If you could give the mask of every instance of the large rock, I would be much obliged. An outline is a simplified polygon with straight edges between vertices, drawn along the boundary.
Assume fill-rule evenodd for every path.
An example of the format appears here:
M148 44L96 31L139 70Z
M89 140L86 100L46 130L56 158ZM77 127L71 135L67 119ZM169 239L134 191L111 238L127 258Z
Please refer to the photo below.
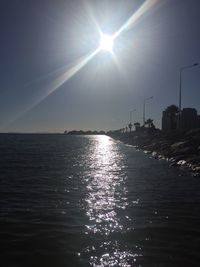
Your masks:
M189 144L189 141L180 141L182 142L177 142L171 145L171 149L174 150L179 149L185 147Z
M189 147L185 147L178 149L174 149L172 152L173 155L190 155L194 153L195 151L195 149L191 146L187 146Z

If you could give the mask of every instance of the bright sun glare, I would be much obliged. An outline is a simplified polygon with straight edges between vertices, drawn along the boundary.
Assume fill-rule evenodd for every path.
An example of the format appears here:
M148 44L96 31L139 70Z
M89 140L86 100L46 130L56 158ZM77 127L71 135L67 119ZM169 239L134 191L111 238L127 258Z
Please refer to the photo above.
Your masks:
M105 50L110 52L112 53L113 46L113 42L114 40L113 36L106 34L101 34L100 47L101 50Z
M111 35L102 33L100 28L97 23L98 28L98 32L100 35L100 40L99 47L98 47L92 52L80 58L76 61L75 61L70 68L66 67L66 70L54 81L52 83L43 97L40 98L34 103L24 111L20 114L18 114L17 118L22 116L23 114L29 112L27 111L31 110L51 94L77 73L79 71L87 64L89 63L91 59L97 55L101 50L107 51L112 54L113 54L113 44L115 39L121 34L125 31L131 29L140 18L141 17L154 6L160 1L158 0L144 0L143 2L136 12L131 15L127 20L116 32ZM47 79L51 74L46 75L43 79ZM115 57L115 61L118 65L118 63ZM56 70L55 74L58 71ZM16 121L16 119L13 120Z

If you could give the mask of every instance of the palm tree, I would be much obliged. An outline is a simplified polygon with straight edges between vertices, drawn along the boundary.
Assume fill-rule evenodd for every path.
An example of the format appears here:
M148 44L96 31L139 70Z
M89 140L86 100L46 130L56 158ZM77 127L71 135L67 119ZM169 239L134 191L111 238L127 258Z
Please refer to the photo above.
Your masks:
M153 120L149 118L150 119L146 119L148 120L144 123L148 125L148 128L151 128L153 124Z
M130 130L130 134L131 133L132 125L132 123L129 123L128 126Z

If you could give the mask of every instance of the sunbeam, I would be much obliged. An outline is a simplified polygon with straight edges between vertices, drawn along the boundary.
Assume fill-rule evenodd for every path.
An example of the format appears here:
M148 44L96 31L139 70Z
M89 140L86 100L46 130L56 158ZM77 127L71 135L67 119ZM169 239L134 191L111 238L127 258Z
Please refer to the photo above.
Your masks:
M136 21L140 18L149 10L160 0L146 0L132 16L126 21L114 35L114 39L118 37L123 31L127 31L128 30L134 25Z
M73 76L87 64L100 50L100 47L93 52L86 56L78 60L79 61L75 64L63 74L58 78L56 80L54 83L54 84L51 89L45 97L45 98L47 97L61 86L68 80ZM41 102L43 99L40 100L40 101Z
M89 54L83 57L82 57L74 63L73 64L72 66L61 75L52 82L51 85L47 86L49 87L46 93L44 94L38 99L34 101L31 106L28 107L23 111L15 115L15 118L8 122L3 127L4 129L22 117L28 112L33 109L38 105L50 95L54 92L79 71L100 51L100 49L98 47L96 50ZM49 73L48 77L50 75Z

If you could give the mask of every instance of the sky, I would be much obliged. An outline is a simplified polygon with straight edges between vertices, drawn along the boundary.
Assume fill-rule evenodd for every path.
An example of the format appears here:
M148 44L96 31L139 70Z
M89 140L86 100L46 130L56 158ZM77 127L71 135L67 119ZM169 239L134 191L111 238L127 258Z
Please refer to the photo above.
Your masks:
M157 127L161 126L162 111L169 105L174 104L178 105L179 83L179 72L180 68L200 61L200 0L148 0L149 6L135 18L145 1L139 0L81 0L42 0L0 0L0 132L62 132L66 130L108 130L123 128L129 123L130 110L135 110L132 114L133 121L142 123L144 98L154 97L146 102L146 118L152 118ZM182 78L182 107L195 107L200 114L200 66L184 70ZM99 46L101 32L113 35L120 29L122 29L114 41L113 52L103 51L93 54Z

